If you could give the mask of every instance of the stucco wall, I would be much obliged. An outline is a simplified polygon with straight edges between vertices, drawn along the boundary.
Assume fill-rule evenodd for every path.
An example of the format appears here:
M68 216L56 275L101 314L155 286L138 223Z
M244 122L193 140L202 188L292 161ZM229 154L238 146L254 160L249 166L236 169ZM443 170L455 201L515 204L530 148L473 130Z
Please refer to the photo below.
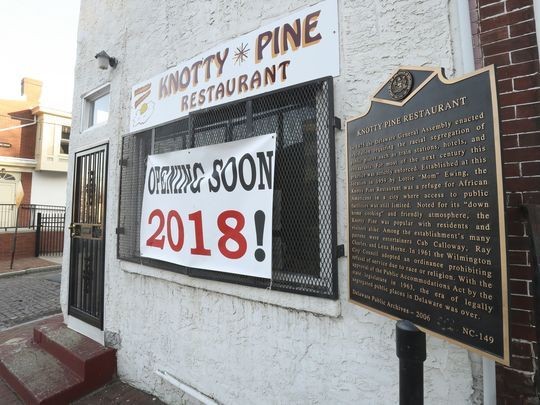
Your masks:
M330 403L395 404L398 397L398 361L395 355L394 322L349 303L347 287L347 258L339 259L340 300L333 301L196 279L160 270L118 261L116 257L116 237L119 179L119 140L128 130L130 91L133 84L150 77L221 42L239 35L312 2L303 0L169 1L154 3L138 0L83 1L81 6L71 144L71 152L108 140L110 144L106 258L105 339L118 348L118 370L121 378L170 402L182 403L181 392L156 374L156 370L166 371L182 382L225 404L278 403ZM334 80L335 114L344 121L367 110L369 96L400 65L443 66L450 76L460 72L455 13L454 2L445 0L403 1L339 0L341 47L341 75ZM466 351L435 338L428 338L428 358L425 365L425 388L426 404L470 404L473 391L472 364ZM107 124L81 132L81 95L108 82L111 89L110 117ZM345 164L345 131L336 131L338 232L338 243L346 245ZM119 60L118 68L99 71L93 55L103 49ZM66 314L69 256L64 256L62 307ZM71 184L73 157L71 153L68 183Z

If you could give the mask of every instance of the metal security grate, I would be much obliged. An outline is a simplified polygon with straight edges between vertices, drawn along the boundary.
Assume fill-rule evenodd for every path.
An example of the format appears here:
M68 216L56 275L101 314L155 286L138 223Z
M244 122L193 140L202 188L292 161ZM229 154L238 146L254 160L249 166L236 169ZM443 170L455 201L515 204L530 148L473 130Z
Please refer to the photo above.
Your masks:
M65 218L65 207L60 207L64 209L50 212L37 213L36 237L35 246L35 256L52 255L61 256L63 253Z
M124 136L122 146L118 249L119 258L198 277L337 299L336 217L335 196L335 169L332 86L331 78L300 86L223 106L194 113L183 119L145 132ZM141 258L139 250L139 226L147 155L238 140L268 133L277 133L275 178L274 182L272 279L270 280L184 267L151 259Z
M108 144L75 153L75 159L72 217L70 239L71 237L70 260L68 314L96 327L102 329L103 325L104 291L105 230L108 153Z

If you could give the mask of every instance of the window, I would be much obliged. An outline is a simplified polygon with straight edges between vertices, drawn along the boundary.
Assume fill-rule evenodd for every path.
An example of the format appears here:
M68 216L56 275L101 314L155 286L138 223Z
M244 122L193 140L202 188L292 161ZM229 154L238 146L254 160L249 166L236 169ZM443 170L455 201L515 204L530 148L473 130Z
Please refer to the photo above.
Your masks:
M118 258L198 277L337 299L337 276L334 142L332 92L331 78L305 85L194 113L187 118L140 133L124 136L122 146L118 248ZM145 160L147 155L213 144L217 144L274 132L277 136L274 194L272 272L271 280L185 267L141 257L139 251L139 227L145 171Z
M90 108L91 108L89 126L91 126L105 122L108 120L110 95L106 94L98 98L92 102Z
M84 97L83 108L83 122L82 128L85 129L107 122L109 114L110 94L110 89L109 85L105 85L92 92Z
M23 191L20 181L21 173L9 173L3 167L0 171L0 228L15 227L17 216L17 196L20 196Z
M60 151L61 154L68 154L69 152L69 146L70 134L71 128L68 126L62 126L61 130Z
M6 172L4 168L0 171L0 180L11 181L16 181L16 178L11 174Z

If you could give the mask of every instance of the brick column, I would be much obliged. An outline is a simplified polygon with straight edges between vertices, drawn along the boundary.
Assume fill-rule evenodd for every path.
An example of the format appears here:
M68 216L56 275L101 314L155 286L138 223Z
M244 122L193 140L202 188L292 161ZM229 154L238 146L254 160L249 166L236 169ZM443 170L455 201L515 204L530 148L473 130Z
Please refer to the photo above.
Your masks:
M495 64L497 77L501 125L504 185L507 194L505 199L507 220L510 308L511 367L497 366L497 399L499 404L539 404L538 393L538 338L534 310L535 300L532 282L533 272L529 240L526 229L526 224L521 214L520 206L525 203L540 204L540 91L538 49L535 27L533 0L469 0L476 67L480 67Z
M23 187L24 193L24 197L21 203L24 204L30 204L31 200L31 191L32 187L33 173L29 172L22 172L21 175L21 182Z

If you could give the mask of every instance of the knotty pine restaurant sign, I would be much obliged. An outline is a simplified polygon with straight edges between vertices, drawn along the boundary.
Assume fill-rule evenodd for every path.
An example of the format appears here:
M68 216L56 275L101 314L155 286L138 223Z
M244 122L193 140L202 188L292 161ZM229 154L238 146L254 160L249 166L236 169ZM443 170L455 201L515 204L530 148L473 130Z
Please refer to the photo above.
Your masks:
M348 122L349 271L350 297L352 301L392 317L409 320L429 332L440 336L506 364L509 360L508 304L504 207L498 112L494 68L490 66L460 79L447 80L439 69L419 68L402 68L376 93L368 113Z
M336 0L327 0L305 9L220 45L150 79L133 86L131 103L130 132L138 131L180 118L194 111L223 104L327 76L337 76L339 72L339 49L337 4Z

